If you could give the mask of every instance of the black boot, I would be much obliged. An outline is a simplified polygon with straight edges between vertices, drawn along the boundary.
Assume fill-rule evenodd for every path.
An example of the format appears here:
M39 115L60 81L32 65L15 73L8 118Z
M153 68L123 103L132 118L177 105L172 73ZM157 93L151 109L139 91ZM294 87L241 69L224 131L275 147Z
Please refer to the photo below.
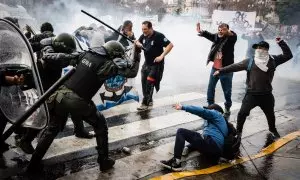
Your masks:
M109 156L108 153L109 149L108 148L108 136L107 132L105 132L100 135L96 136L97 146L96 148L98 152L98 158L97 162L98 162L100 166L100 170L102 171L106 171L110 169L114 166L115 162L116 161L108 157Z
M1 154L9 150L9 145L1 140L0 141L0 154Z
M91 139L95 136L94 135L90 133L86 130L85 131L84 125L82 120L73 120L74 125L74 132L75 136L79 138ZM71 118L73 119L73 117Z
M79 138L91 139L95 136L94 135L90 133L84 129L84 130L79 131L81 132L76 131L74 132L75 136Z
M113 168L114 164L115 164L115 160L111 159L111 158L99 156L98 158L98 162L100 166L100 170L103 172L108 170L112 168Z

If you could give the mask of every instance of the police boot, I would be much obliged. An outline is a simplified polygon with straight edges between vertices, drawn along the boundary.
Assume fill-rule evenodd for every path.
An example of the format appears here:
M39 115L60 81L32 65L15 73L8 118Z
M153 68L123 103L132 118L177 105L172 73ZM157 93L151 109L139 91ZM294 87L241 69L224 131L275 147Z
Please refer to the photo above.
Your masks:
M108 157L108 139L107 135L102 135L104 136L98 136L96 137L97 143L98 146L96 148L98 152L98 157L97 162L98 162L100 166L100 170L103 172L104 171L106 171L110 169L114 166L115 162L116 161Z
M1 139L0 142L0 155L5 152L9 150L9 145L3 141Z
M86 130L85 131L84 125L82 120L78 121L73 121L74 125L74 132L75 136L79 138L83 138L90 139L94 137L94 135L90 133Z
M113 168L114 164L115 164L115 160L112 159L108 157L99 156L97 161L98 161L100 168L101 171L103 172L108 170L112 168Z

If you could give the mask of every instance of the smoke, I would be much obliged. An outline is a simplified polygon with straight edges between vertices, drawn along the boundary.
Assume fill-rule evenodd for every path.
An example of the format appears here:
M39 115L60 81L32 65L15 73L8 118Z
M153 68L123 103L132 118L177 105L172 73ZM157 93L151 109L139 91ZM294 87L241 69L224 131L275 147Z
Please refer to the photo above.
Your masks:
M207 57L212 43L206 39L197 35L196 28L197 19L188 19L190 18L167 15L163 18L161 22L157 22L155 16L149 17L139 15L133 12L129 13L125 13L114 7L108 5L94 4L88 1L80 2L73 0L66 2L62 0L58 0L52 4L45 7L37 6L34 8L35 16L40 25L43 22L47 21L53 24L56 34L63 32L73 33L78 28L81 26L89 26L93 23L100 27L101 24L79 11L82 9L92 14L113 27L118 28L124 20L130 19L133 23L133 30L137 38L142 34L141 27L142 21L150 19L154 25L154 29L162 33L174 44L174 49L165 57L165 67L164 76L161 83L162 89L173 89L171 90L181 89L186 86L199 86L208 84L209 77L212 64L206 65ZM238 62L244 59L248 43L240 38L241 34L238 34L238 40L235 46L235 62ZM234 82L238 82L245 81L246 76L246 72L240 72L234 74ZM211 32L214 33L209 24L201 23L202 28ZM137 85L141 87L140 78L140 74L137 75L136 81ZM272 44L270 49L273 51L279 51L274 49ZM142 58L142 64L144 58Z

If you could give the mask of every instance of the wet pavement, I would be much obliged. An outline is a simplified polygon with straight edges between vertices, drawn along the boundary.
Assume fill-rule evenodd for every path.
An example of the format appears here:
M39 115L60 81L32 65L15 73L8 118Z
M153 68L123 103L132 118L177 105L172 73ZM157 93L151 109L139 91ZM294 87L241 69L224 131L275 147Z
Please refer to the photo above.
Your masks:
M136 112L135 108L138 104L131 104L129 109L124 108L114 109L104 113L107 118L108 124L110 131L110 142L111 154L117 161L114 169L106 173L100 173L99 171L94 148L95 144L94 140L84 140L78 139L72 136L73 130L73 125L69 124L65 129L55 140L54 144L49 151L48 156L44 159L45 169L41 174L30 178L16 175L23 168L30 156L24 156L19 149L14 148L4 154L7 167L9 168L4 169L0 169L0 179L55 179L59 178L62 180L77 179L149 179L166 174L170 172L159 166L158 161L172 157L174 142L174 137L177 128L181 127L201 131L202 120L196 117L176 111L170 106L174 103L180 100L183 104L202 105L206 105L206 99L205 94L206 86L198 85L200 86L190 86L174 91L169 87L162 87L162 91L155 95L156 106L152 110L143 112ZM185 179L300 179L300 149L299 137L285 145L274 153L267 156L240 164L213 174L182 178ZM300 82L278 78L274 79L274 91L276 102L276 115L278 131L283 136L300 129ZM245 149L241 148L243 157L256 154L267 145L271 143L267 129L267 123L265 117L260 109L254 109L246 122L242 141ZM206 168L216 164L207 158L196 153L189 156L184 162L185 170L193 170ZM244 86L243 82L234 83L233 94L234 107L229 121L234 122L242 99L244 94ZM223 96L220 86L216 92L216 101L222 104ZM131 150L130 154L120 151L123 146L128 146ZM15 162L10 159L14 157L19 157ZM13 146L14 142L12 137L9 142ZM88 126L88 130L93 130Z

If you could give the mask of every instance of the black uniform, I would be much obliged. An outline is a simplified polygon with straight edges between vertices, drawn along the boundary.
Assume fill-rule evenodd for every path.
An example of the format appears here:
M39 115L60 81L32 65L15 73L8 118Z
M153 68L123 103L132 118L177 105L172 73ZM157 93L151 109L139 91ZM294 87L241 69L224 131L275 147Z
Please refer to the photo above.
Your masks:
M51 45L49 45L44 47L41 51L42 59L44 62L44 64L42 64L41 60L39 60L41 64L39 64L39 72L44 91L46 91L61 77L62 69L63 68L68 66L70 61L77 56L74 56L76 55L61 53L56 53ZM33 150L27 150L30 148L24 146L28 146L34 139L40 131L38 130L33 129L29 128L25 128L28 130L18 143L24 152L31 154ZM84 129L83 122L77 121L74 124L74 130L78 129L78 131L82 131Z
M54 32L48 31L44 31L43 33L34 35L33 37L29 39L29 41L33 50L33 51L37 53L37 58L38 60L42 57L41 56L40 52L43 47L40 42L44 39L56 36L52 33Z
M72 75L70 79L66 81L64 85L51 96L47 102L51 116L49 124L42 136L38 144L28 167L30 171L36 168L59 131L63 129L66 123L69 114L81 117L94 128L94 131L96 135L97 148L99 157L98 160L102 171L105 167L105 160L108 159L108 130L105 118L97 109L95 105L91 100L103 84L105 80L116 75L121 75L130 78L135 77L138 71L139 65L139 55L135 56L133 64L130 65L127 60L122 60L122 62L114 61L110 59L106 56L106 52L102 46L101 48L97 48L97 52L92 50L86 52L78 58L79 65L77 65L76 72Z
M2 138L2 135L6 126L7 122L7 121L4 116L1 110L0 108L0 134ZM8 146L0 137L0 157L4 151L8 150ZM0 69L0 89L1 91L1 86L2 86L7 84L5 80L5 75Z
M152 35L148 37L141 35L139 39L139 42L143 44L143 47L147 50L144 50L145 62L142 67L141 73L142 79L141 77L142 84L143 96L144 96L142 104L149 105L149 103L153 101L152 98L154 87L156 88L156 91L159 91L159 85L163 75L164 65L164 60L158 63L154 63L154 59L162 54L164 50L163 48L167 46L171 43L162 33L155 31L154 31Z

